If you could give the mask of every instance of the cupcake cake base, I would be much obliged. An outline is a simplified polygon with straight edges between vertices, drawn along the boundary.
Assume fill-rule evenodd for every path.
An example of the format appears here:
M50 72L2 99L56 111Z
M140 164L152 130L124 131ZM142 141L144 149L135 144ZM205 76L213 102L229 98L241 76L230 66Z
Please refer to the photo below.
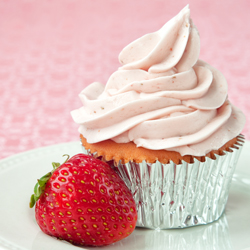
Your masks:
M224 212L228 197L229 190L233 175L244 141L244 137L241 135L233 139L216 151L212 151L204 157L199 157L187 156L182 158L178 153L166 151L168 158L162 155L162 158L157 155L157 159L153 160L151 155L147 156L152 160L145 159L127 159L125 151L130 155L133 150L130 145L126 145L127 149L123 152L119 151L116 146L116 151L120 158L116 159L115 155L111 156L112 147L104 147L97 144L88 144L85 139L81 136L84 153L93 155L97 157L101 157L113 167L114 167L131 191L136 202L138 215L137 226L142 227L156 229L163 229L182 228L199 225L207 224L217 220ZM117 144L111 141L109 144ZM120 157L123 153L124 157Z

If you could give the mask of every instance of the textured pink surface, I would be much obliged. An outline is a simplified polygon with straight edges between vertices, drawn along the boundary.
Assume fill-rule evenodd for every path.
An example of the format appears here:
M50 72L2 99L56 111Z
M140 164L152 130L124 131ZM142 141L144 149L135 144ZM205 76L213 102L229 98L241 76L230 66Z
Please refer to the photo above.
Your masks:
M201 35L201 51L200 58L208 62L222 71L228 80L230 100L246 114L247 122L243 132L250 140L250 104L249 100L250 94L250 69L250 49L249 45L250 35L250 1L236 0L205 1L193 0L188 1L152 0L79 0L23 1L8 0L0 2L0 130L0 159L27 150L57 143L78 140L77 126L72 120L69 112L81 105L78 96L79 92L90 83L94 81L106 82L110 74L116 70L119 65L117 57L122 48L130 42L142 35L159 29L163 24L176 14L189 2L191 10L191 16Z

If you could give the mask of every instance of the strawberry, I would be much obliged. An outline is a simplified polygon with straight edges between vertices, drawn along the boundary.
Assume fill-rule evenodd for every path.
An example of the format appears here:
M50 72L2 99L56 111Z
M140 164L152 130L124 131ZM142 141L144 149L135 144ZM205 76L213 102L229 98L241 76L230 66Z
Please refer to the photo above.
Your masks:
M135 228L137 218L136 205L131 193L122 180L112 168L105 162L83 154L79 154L74 156L63 164L53 163L54 170L38 180L31 198L30 208L36 203L35 212L36 221L43 232L47 234L70 242L75 245L85 245L96 246L107 245L120 240L131 234Z

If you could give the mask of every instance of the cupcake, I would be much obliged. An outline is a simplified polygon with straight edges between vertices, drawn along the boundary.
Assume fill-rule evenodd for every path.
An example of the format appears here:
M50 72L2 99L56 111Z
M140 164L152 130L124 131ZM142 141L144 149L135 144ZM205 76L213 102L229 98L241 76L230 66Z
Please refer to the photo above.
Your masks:
M245 138L240 134L245 124L245 118L242 112L229 101L227 95L227 82L222 73L205 62L198 59L200 48L200 40L198 30L190 18L190 9L187 5L180 13L168 22L158 31L145 35L131 43L122 50L119 56L119 60L122 65L117 71L112 74L105 86L97 82L92 83L81 92L79 96L84 106L71 112L74 121L80 125L79 130L83 147L85 153L94 155L110 163L120 175L132 192L137 205L138 215L137 226L156 229L181 228L209 223L218 219L223 213L228 197L229 188L238 158Z

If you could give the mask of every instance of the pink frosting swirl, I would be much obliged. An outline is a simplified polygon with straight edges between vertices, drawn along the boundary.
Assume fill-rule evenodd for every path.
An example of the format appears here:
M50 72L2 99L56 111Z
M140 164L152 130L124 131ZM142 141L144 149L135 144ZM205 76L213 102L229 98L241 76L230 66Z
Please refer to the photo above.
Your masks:
M190 155L202 156L214 149L218 149L241 132L245 123L245 117L241 111L230 103L227 98L227 83L225 78L219 71L203 61L199 60L200 42L199 34L190 17L190 10L187 5L180 13L164 25L161 29L156 32L148 34L136 40L124 48L119 56L122 67L111 75L106 85L95 82L90 85L80 93L80 98L83 104L81 108L71 112L74 121L80 125L79 132L86 138L89 143L94 143L109 139L113 140L118 143L125 143L132 141L139 147L143 147L154 150L164 149L178 152L182 155Z

